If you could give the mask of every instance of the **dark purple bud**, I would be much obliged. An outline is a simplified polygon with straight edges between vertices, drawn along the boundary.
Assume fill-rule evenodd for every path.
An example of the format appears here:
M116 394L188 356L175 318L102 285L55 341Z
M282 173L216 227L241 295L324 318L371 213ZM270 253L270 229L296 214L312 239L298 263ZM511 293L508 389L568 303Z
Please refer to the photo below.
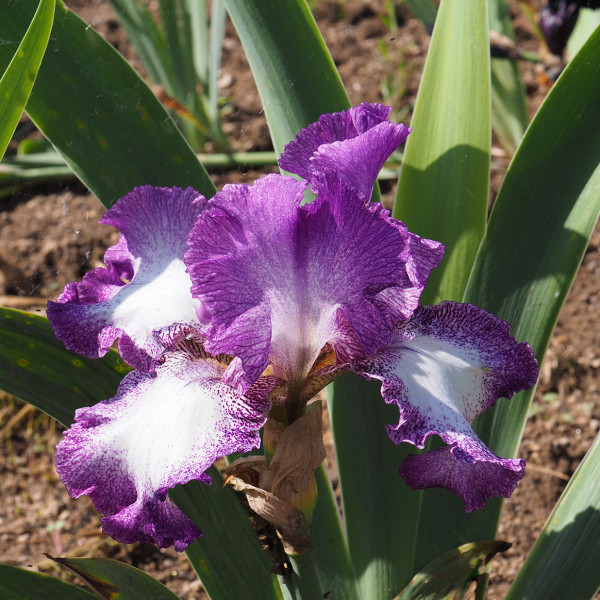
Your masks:
M579 4L577 1L561 0L549 0L548 4L541 9L540 14L540 27L550 51L555 55L562 56L564 49L576 23L579 11Z

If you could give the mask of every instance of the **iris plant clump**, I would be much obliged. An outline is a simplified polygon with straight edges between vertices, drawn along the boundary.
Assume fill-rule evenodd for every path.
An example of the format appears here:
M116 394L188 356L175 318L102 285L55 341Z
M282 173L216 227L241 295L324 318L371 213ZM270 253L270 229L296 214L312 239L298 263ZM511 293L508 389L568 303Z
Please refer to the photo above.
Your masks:
M121 542L145 541L182 550L202 532L166 495L169 489L192 480L211 483L206 471L220 457L261 447L261 429L268 419L288 428L305 414L308 402L331 381L349 371L381 383L383 400L398 407L399 421L386 427L393 443L409 442L421 450L430 436L442 438L442 447L406 458L399 473L414 490L439 485L462 496L467 512L483 507L490 496L509 496L524 473L524 460L496 457L470 428L473 420L497 401L535 384L538 365L529 346L511 338L509 324L470 304L443 302L435 306L420 306L418 302L430 274L443 258L443 244L416 236L378 204L370 202L374 182L387 157L409 136L409 128L388 121L389 108L367 103L344 112L324 115L288 144L279 162L282 169L299 177L270 174L249 185L228 185L208 200L193 189L139 187L118 201L100 221L120 229L120 241L105 253L106 267L89 272L80 283L70 283L47 312L57 336L71 349L91 358L103 356L118 337L120 354L135 369L123 379L115 398L77 410L76 421L57 448L57 469L71 496L89 495L102 518L104 531ZM307 188L316 196L313 202L304 202Z

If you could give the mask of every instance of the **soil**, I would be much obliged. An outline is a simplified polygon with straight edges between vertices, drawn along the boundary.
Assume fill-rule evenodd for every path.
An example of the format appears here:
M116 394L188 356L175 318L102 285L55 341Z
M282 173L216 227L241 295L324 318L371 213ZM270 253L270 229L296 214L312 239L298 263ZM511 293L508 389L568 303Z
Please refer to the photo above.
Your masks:
M503 598L560 494L600 429L600 350L598 344L600 289L600 231L597 227L552 338L519 454L527 460L527 473L510 500L506 501L498 537L512 543L511 549L494 558L488 598L492 600ZM50 418L0 391L0 454L6 458L0 464L0 561L57 575L56 567L42 553L67 556L108 556L133 564L159 579L184 600L206 597L184 555L142 544L122 545L101 534L98 517L87 498L71 501L53 468L54 449L62 431ZM79 183L65 182L22 190L0 204L0 305L43 312L45 301L56 297L66 283L80 278L86 271L100 265L105 248L116 242L117 234L112 228L96 225L104 209ZM394 30L385 25L383 3L375 0L313 1L315 16L354 105L366 100L394 104L396 118L409 123L429 39L427 31L402 4L397 7L398 28ZM224 128L236 151L266 150L272 147L257 91L233 28L228 23L220 80L221 92L228 100ZM71 0L66 3L103 35L143 73L143 69L122 31L108 0ZM522 64L532 115L551 86L537 66ZM539 42L526 16L516 3L511 5L519 47L539 51ZM495 196L508 159L501 147L495 144L491 198ZM218 188L228 181L250 181L269 170L212 174ZM391 202L393 190L390 184L384 185L384 202ZM331 434L326 435L331 450Z

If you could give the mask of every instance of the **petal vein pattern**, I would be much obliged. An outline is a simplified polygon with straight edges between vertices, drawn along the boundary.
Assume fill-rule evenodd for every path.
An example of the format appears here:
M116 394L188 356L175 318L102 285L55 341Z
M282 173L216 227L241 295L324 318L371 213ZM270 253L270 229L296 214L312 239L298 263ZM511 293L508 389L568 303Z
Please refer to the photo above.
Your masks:
M428 436L438 435L448 446L408 458L402 464L400 472L410 486L416 489L438 486L450 489L462 497L468 512L483 507L488 497L500 495L509 496L524 473L524 460L498 458L479 439L471 427L472 421L502 397L509 398L515 393L534 385L538 374L537 362L527 343L517 343L509 333L509 324L474 306L450 302L444 302L432 307L419 307L413 316L395 329L390 343L375 356L353 365L354 370L365 378L382 380L382 394L386 402L396 404L400 410L399 424L387 427L389 436L396 444L407 442L423 449Z
M169 489L192 480L211 482L205 471L218 459L234 452L244 452L260 446L259 431L265 421L270 405L267 397L275 384L274 378L263 378L243 397L220 380L226 365L207 355L194 340L179 342L178 349L166 354L164 362L156 367L156 373L132 372L123 379L115 398L76 411L76 422L65 434L65 439L58 445L56 458L57 470L72 497L89 495L96 509L107 516L102 519L104 532L119 541L129 543L137 541L155 543L161 547L173 545L180 551L201 534L196 525L176 507L166 494Z
M121 199L108 211L100 222L114 226L122 232L118 244L108 249L105 255L106 269L98 268L87 274L81 282L68 284L56 303L49 302L48 316L57 336L70 349L91 358L103 357L117 337L121 336L120 347L122 357L133 367L148 371L152 360L161 354L163 346L157 338L156 333L174 326L184 329L200 326L198 314L201 309L200 303L191 296L191 283L182 260L188 234L196 218L206 206L205 198L192 189L143 187L137 188Z
M290 177L270 174L252 185L230 185L215 195L199 218L189 238L185 261L193 283L192 294L201 301L212 319L205 331L208 352L236 355L225 376L228 382L244 391L270 363L282 370L289 382L304 381L324 346L329 343L340 363L372 354L387 342L394 326L400 319L409 317L416 308L421 290L430 271L441 259L443 251L441 244L421 240L408 232L404 224L389 217L389 213L378 204L368 204L353 190L335 181L313 203L301 206L305 184ZM417 257L418 267L411 252L417 247L427 259Z

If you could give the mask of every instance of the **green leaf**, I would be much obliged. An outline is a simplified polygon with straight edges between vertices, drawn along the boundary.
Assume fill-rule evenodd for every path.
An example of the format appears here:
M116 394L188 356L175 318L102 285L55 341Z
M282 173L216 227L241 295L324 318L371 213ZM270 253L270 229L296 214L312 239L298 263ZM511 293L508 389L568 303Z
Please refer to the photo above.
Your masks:
M318 501L312 517L312 532L315 560L318 566L320 586L326 595L328 591L330 600L351 600L360 596L348 546L339 542L345 538L338 512L336 499L325 468L322 464L315 474L318 487Z
M522 81L517 60L493 58L491 62L492 104L492 123L493 129L505 150L512 156L521 140L529 121L526 103L525 91ZM510 13L506 0L488 0L490 30L514 40L514 35Z
M99 401L114 396L120 380L129 369L116 352L111 351L100 360L90 360L65 349L64 344L57 339L46 318L7 308L0 308L0 388L30 403L68 427L73 421L74 411L82 406L93 405Z
M0 564L0 599L5 600L47 600L51 599L70 600L98 600L96 596L76 586L69 584L50 576L4 564Z
M600 11L589 8L581 8L580 10L576 25L567 43L567 51L569 57L574 57L589 38L600 25Z
M572 600L586 600L595 598L600 586L600 572L597 567L600 562L600 487L600 435L575 472L550 516L510 590L505 600L518 600L524 598L531 600L545 600L549 598L568 598Z
M598 30L562 74L533 120L510 166L490 217L488 229L477 258L464 298L514 325L511 333L519 340L528 341L540 362L543 358L552 330L583 256L600 211L600 78L596 77L597 59L600 54L600 30ZM502 504L501 499L491 499L483 510L465 514L462 501L445 490L427 490L423 510L428 522L427 531L420 531L421 552L416 564L424 565L433 557L466 541L492 539L495 534ZM516 454L533 394L533 389L516 395L510 400L501 400L475 422L474 429L492 451L503 457L512 457Z
M149 75L154 82L162 85L170 96L175 97L175 85L173 81L174 76L172 72L170 55L167 50L167 43L164 35L146 4L138 0L110 0L116 15Z
M349 101L332 60L305 0L224 0L227 10L239 36L249 61L265 111L276 152L281 155L285 145L304 127L315 121L323 114L349 108Z
M444 242L447 253L441 265L434 271L422 296L422 303L433 304L442 299L457 300L461 298L486 224L489 187L489 170L491 135L490 65L486 0L467 3L457 0L443 0L440 6L417 98L412 125L414 130L407 140L402 169L399 179L394 216L407 224L409 230L421 236Z
M506 551L511 545L502 541L492 540L465 544L444 554L430 563L414 577L409 584L394 600L453 600L457 598L468 597L463 595L476 585L485 572L486 566L496 553Z
M211 600L228 600L233 596L250 600L260 597L266 600L277 600L281 598L281 590L276 577L273 573L273 564L261 546L248 518L248 514L230 487L223 487L223 479L216 469L212 468L209 472L213 482L211 486L197 482L191 482L184 486L178 486L169 492L170 496L185 513L197 523L204 535L188 547L186 554L201 580Z
M398 411L385 403L381 396L379 383L364 381L351 373L335 381L328 389L330 417L334 434L348 543L363 600L378 600L400 591L413 575L413 549L415 541L415 517L418 495L407 487L398 473L398 468L407 454L406 447L394 445L386 434L385 425L398 422Z
M32 88L46 48L52 26L54 11L54 0L41 0L32 21L0 81L0 158L3 156L19 121Z
M451 0L444 0L440 8L415 111L414 125L405 153L395 215L405 221L411 231L445 241L449 245L444 280L434 284L433 296L462 297L468 273L462 272L473 260L485 225L488 189L490 134L489 84L481 89L481 82L489 82L489 58L486 5L482 0L468 5ZM336 381L329 389L331 419L335 437L348 539L363 598L375 600L400 591L407 584L414 572L416 533L420 494L410 491L398 474L398 467L408 453L408 447L394 445L387 436L385 426L398 421L398 412L381 400L380 384L365 382L351 375ZM467 120L469 127L458 126L460 118ZM457 260L462 255L463 265Z
M29 115L44 134L54 144L77 175L107 208L137 185L149 184L160 186L192 186L208 197L216 191L209 177L163 107L143 81L120 55L98 34L64 6L61 0L56 0L56 12L48 49L26 108ZM32 0L3 3L0 9L0 69L5 68L11 58L10 45L21 39L32 17L35 4Z
M420 20L426 27L432 27L435 21L437 12L437 6L434 0L404 0L404 2L409 8L414 16Z
M85 581L88 586L101 598L108 600L179 600L178 596L174 594L160 582L136 568L115 560L102 558L55 558L48 555L51 560L73 572Z
M491 215L487 233L482 243L465 296L466 301L472 302L511 322L516 339L527 340L541 361L562 306L579 266L600 212L600 125L600 80L596 75L595 59L600 55L600 29L598 29L560 77L534 119L510 166ZM532 392L521 393L509 402L502 402L480 419L479 430L484 431L494 450L512 456L516 452Z

